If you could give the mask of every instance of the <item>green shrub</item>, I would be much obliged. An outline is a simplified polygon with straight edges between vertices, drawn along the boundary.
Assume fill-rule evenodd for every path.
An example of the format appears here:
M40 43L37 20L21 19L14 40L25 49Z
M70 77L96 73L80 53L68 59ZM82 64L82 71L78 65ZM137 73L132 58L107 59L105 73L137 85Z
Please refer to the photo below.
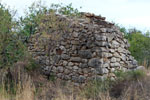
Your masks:
M12 17L11 15L11 11L8 9L7 9L0 4L0 67L7 67L11 66L19 60L22 60L24 58L25 54L26 48L21 41L20 42L17 36L14 32L15 28L14 26L14 22Z
M105 79L107 80L99 81L101 80L96 80L90 81L87 85L83 90L82 92L85 97L86 95L86 98L93 98L98 97L99 93L104 93L108 91L110 91L108 90L112 88L111 87L114 82L115 81L113 81L109 79Z
M22 16L20 19L20 28L18 34L21 36L30 37L30 35L34 34L39 30L37 30L40 24L43 23L43 17L44 17L49 14L49 15L53 13L50 12L53 12L55 14L59 14L71 16L80 16L80 14L78 10L78 9L73 8L72 5L72 4L67 5L65 6L62 4L53 4L49 6L51 7L47 7L43 5L41 1L37 2L35 2L29 7L28 12L27 12L25 17L23 18Z
M131 53L134 58L135 56L135 58L138 62L138 63L143 65L144 62L145 67L149 67L150 65L150 55L149 57L150 53L150 44L149 46L150 42L150 32L148 31L145 33L142 32L134 28L132 29L127 30L127 29L123 27L119 29L121 30L120 31L124 33L125 34L124 36L127 40L128 38L128 40L130 44L129 50Z
M142 78L147 75L146 74L143 70L135 70L133 71L126 71L128 72L118 71L114 72L115 75L118 81L129 80L137 80Z

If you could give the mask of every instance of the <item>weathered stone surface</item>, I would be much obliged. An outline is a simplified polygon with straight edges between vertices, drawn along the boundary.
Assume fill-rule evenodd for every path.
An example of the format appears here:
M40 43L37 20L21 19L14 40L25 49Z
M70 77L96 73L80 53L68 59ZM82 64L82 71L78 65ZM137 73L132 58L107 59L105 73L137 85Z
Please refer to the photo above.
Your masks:
M63 61L63 66L67 66L68 62L67 61Z
M110 52L113 53L116 51L113 49L109 49Z
M70 59L70 56L66 54L62 54L61 57L61 59L66 60Z
M114 39L112 42L112 47L115 48L119 47L120 44L116 41Z
M109 72L107 68L105 68L99 67L101 68L96 68L96 74L100 75L107 74Z
M102 53L102 57L107 57L108 58L114 56L110 53L104 52Z
M99 58L93 58L89 60L88 65L88 66L96 68L101 66L102 63Z
M86 58L87 59L92 58L92 52L89 50L82 50L80 51L79 52L79 56L82 58Z
M121 65L117 62L115 63L111 63L110 66L113 67L119 67Z
M28 45L28 49L31 54L36 61L41 67L44 73L47 74L53 73L56 74L57 78L75 82L79 85L79 83L82 83L94 77L102 80L107 77L108 74L113 80L114 76L112 75L111 75L114 71L119 70L124 70L122 71L141 69L138 65L137 61L131 55L131 54L128 49L130 45L126 39L124 39L123 33L119 31L121 30L113 24L108 22L104 20L105 18L98 16L97 16L93 14L85 13L83 18L75 19L74 18L61 15L57 15L58 20L60 21L64 21L68 25L63 25L62 29L66 29L64 30L59 30L51 31L50 33L55 35L57 33L63 33L60 37L56 37L55 43L51 46L51 36L44 37L43 38L42 33L38 33L32 36L31 37Z
M118 60L114 57L112 57L111 60L112 63L116 62Z
M102 46L103 47L108 46L108 44L109 43L105 42L100 41L102 42L97 41L94 43L98 46Z
M61 74L64 70L65 69L61 66L57 67L58 72L61 72Z
M77 45L79 44L79 41L74 40L70 42L72 43L70 44Z
M79 57L72 57L69 59L73 62L80 62L81 60L81 58Z
M103 67L108 68L109 68L109 65L110 64L106 63L102 65Z
M69 74L71 72L67 69L65 69L64 72L64 74Z
M123 48L119 47L118 50L118 52L123 53L125 53L125 50Z
M88 64L86 63L82 64L82 63L78 66L81 68L88 68Z
M96 34L95 35L96 40L101 41L106 41L106 36L103 36Z
M99 29L102 31L100 32L106 33L108 31L106 30L108 29L104 28Z
M79 36L79 33L75 32L73 33L73 37L75 37L75 38Z
M78 66L73 66L73 67L74 70L78 70L79 69Z
M74 65L71 61L70 63L69 61L68 66L73 66Z

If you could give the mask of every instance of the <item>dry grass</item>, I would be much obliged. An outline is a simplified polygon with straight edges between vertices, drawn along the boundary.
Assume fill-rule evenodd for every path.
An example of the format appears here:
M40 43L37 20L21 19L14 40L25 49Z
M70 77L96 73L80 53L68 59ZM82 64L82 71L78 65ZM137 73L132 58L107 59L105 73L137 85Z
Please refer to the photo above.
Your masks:
M149 100L150 96L150 85L149 87L150 82L150 78L148 75L141 78L131 79L127 79L119 81L119 80L112 85L111 81L107 81L102 83L100 82L96 83L89 83L85 86L82 86L78 87L71 84L73 83L69 83L58 80L54 81L49 81L45 79L44 80L44 76L38 75L32 76L32 77L23 70L19 69L15 69L15 80L15 84L13 88L15 91L15 93L10 92L12 91L11 85L7 84L4 84L6 83L4 79L7 73L3 70L0 74L4 73L2 74L4 75L0 75L1 77L3 76L4 77L2 82L0 79L1 84L0 91L0 100ZM21 66L18 68L23 68L21 67L25 65L22 63L18 63L18 64L14 66ZM136 73L138 76L142 74L138 73L140 72ZM8 85L9 88L6 89L6 85ZM147 69L146 73L149 71ZM135 72L133 75L134 76Z

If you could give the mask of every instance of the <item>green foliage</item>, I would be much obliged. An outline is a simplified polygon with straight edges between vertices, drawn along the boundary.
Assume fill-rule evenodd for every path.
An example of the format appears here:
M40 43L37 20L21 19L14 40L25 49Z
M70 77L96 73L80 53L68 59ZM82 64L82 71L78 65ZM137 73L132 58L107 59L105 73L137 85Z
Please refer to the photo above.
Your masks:
M71 4L64 6L66 5L60 4L52 4L50 8L50 10L54 10L56 13L64 15L73 16L80 17L81 15L81 14L78 10L77 8L73 8L72 6L72 2ZM81 7L80 6L80 8L81 8Z
M150 55L150 44L149 46L150 42L150 38L146 36L141 33L135 33L131 35L131 39L129 39L129 41L131 45L131 47L129 49L134 57L139 61L142 62L144 58L145 60L145 58L148 59L150 58L149 53Z
M26 67L27 72L28 71L32 71L40 67L37 66L39 66L36 62L35 60L30 57L28 57L28 65Z
M12 26L14 26L14 22L13 22L11 14L9 9L4 8L1 4L0 6L0 67L7 67L11 66L11 65L19 60L21 60L25 54L25 47L22 43L22 42L19 41L17 36L15 35L13 31L14 27Z
M108 91L111 87L114 82L115 81L109 80L111 79L108 79L104 80L94 80L88 83L86 87L84 88L82 93L84 93L82 94L88 98L94 98L98 96L99 94L99 93L103 92L104 93Z
M52 14L50 13L59 14L71 16L80 16L80 14L78 10L79 9L74 9L72 6L72 4L66 5L68 6L63 6L63 4L53 4L49 7L44 6L44 4L42 4L41 0L40 2L36 2L31 5L28 10L28 12L27 12L25 17L23 19L21 16L20 21L20 31L18 32L21 36L25 36L29 37L30 35L35 34L39 26L42 22L43 21L43 17L45 17L45 15Z
M131 53L134 58L135 56L136 61L137 59L140 65L141 64L146 61L146 67L150 65L150 55L149 57L150 53L150 33L148 32L145 33L145 34L138 30L134 28L135 29L130 29L128 30L123 27L119 29L121 30L120 31L124 33L126 35L124 35L127 40L128 38L129 44L130 42L130 46L129 50Z
M135 70L133 71L129 71L125 72L121 71L114 72L115 76L116 76L118 81L131 80L135 80L142 79L145 75L146 77L146 73L142 70Z
M56 75L55 74L51 72L51 73L48 77L49 81L53 81L52 82L56 81Z

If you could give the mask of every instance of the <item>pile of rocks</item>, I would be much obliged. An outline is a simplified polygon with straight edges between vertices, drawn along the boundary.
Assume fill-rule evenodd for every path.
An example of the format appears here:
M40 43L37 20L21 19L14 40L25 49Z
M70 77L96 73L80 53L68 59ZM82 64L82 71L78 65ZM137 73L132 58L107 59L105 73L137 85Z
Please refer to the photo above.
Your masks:
M45 46L41 46L39 42L40 34L37 34L31 37L28 47L28 49L36 60L42 67L45 72L45 74L49 74L53 73L54 74L59 78L65 80L67 80L79 83L85 82L85 81L97 78L99 79L103 79L107 77L113 78L114 76L113 72L117 70L123 70L123 71L136 69L138 67L137 62L131 55L132 54L128 51L129 45L128 41L124 38L124 34L120 31L118 27L111 23L106 21L104 17L94 15L94 14L85 13L84 16L86 17L76 19L67 17L68 16L58 16L64 19L70 23L68 27L72 29L71 33L66 33L67 35L64 34L61 38L61 41L57 43L56 47L51 51L50 55L47 55ZM48 40L50 39L44 37L43 42Z

